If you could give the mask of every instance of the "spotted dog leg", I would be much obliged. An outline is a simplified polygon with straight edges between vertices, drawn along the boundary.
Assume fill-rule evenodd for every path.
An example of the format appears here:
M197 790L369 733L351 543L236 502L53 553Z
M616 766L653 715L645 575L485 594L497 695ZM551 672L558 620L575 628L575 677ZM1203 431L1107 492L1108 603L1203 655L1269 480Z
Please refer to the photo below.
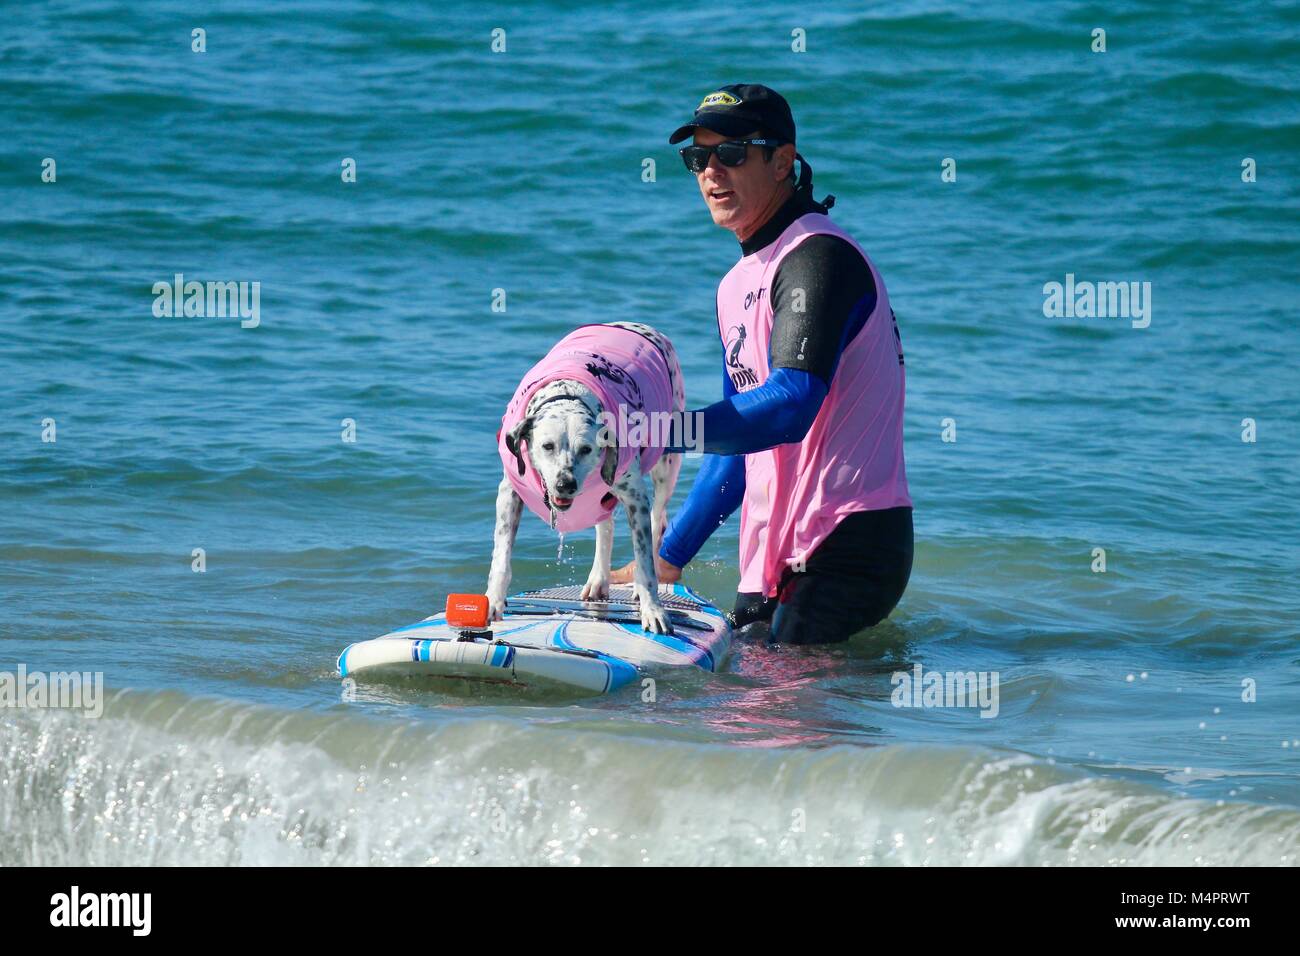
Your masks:
M651 523L651 503L639 465L635 459L627 471L613 486L613 492L626 509L633 545L635 564L633 591L639 604L642 629L667 634L673 633L667 613L659 598L657 578L655 570Z
M503 476L497 494L493 552L486 591L489 605L489 620L502 620L506 602L506 595L512 576L512 551L522 512L523 502L514 489L509 477Z
M680 469L682 456L676 452L663 455L651 470L650 475L653 483L654 495L651 517L653 548L653 554L658 555L667 521L667 505L673 493Z
M594 561L588 578L581 592L581 600L605 600L609 598L614 525L612 517L599 522L596 526L596 545Z

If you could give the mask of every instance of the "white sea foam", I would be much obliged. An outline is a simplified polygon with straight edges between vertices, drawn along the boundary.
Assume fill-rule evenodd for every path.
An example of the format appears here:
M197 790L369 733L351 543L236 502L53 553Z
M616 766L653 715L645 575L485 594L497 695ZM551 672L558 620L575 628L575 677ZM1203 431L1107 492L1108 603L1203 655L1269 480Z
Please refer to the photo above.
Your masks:
M401 725L347 714L294 712L167 694L120 694L109 699L104 720L89 722L58 712L20 712L0 728L0 864L555 864L1287 864L1300 859L1300 812L1242 803L1215 803L1180 798L1118 779L1095 777L1026 756L982 749L911 746L751 749L551 728L493 717Z

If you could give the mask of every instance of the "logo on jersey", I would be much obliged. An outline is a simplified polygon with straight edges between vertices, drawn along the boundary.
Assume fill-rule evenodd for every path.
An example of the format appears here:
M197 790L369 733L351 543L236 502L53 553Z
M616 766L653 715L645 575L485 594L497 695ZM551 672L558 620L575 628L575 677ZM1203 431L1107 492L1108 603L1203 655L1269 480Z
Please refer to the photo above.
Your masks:
M728 373L733 385L738 392L757 386L759 382L756 373L743 359L742 355L747 339L746 329L742 323L729 329L725 344Z
M639 385L634 376L630 375L622 368L614 364L606 357L589 352L583 352L592 359L586 363L586 371L597 379L604 379L609 385L614 393L619 396L623 405L635 410L644 409L644 399Z

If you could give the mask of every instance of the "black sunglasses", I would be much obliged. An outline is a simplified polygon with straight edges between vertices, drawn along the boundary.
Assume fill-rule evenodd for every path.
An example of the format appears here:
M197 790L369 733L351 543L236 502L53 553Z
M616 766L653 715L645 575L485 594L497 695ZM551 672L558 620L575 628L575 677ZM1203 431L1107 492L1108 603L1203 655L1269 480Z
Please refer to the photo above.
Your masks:
M752 145L774 148L785 144L777 139L756 138L754 139L725 141L711 146L691 145L681 148L679 152L687 169L693 173L701 173L707 168L712 154L716 152L720 163L728 167L738 167L744 163L747 155L747 146Z

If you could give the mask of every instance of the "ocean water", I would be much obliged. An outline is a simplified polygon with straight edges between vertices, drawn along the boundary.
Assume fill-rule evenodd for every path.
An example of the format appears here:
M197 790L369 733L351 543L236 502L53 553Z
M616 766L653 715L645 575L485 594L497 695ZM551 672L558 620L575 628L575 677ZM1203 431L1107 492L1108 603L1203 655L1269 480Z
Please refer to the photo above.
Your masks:
M8 10L0 43L0 669L102 671L109 696L100 720L57 709L0 711L0 863L458 863L1295 864L1300 857L1300 510L1296 292L1300 278L1300 7L1137 4L756 3L725 12L692 4L221 3L197 12L175 4L66 0ZM346 702L332 667L341 648L439 610L447 592L481 590L489 563L499 416L524 369L579 321L646 320L673 336L694 406L719 397L712 293L738 249L710 220L665 136L724 82L767 82L790 98L819 190L881 268L898 316L908 363L907 457L918 539L913 583L891 620L839 647L805 650L740 647L726 672L661 680L653 705L635 691L592 701L455 687L364 686ZM892 706L892 672L997 671L1000 712ZM260 282L259 319L154 316L154 282L187 279ZM1151 320L1044 316L1044 283L1150 282ZM583 579L593 536L564 540L527 517L514 561L520 589ZM734 520L708 543L685 580L726 607L738 579ZM699 462L685 463L679 503Z

